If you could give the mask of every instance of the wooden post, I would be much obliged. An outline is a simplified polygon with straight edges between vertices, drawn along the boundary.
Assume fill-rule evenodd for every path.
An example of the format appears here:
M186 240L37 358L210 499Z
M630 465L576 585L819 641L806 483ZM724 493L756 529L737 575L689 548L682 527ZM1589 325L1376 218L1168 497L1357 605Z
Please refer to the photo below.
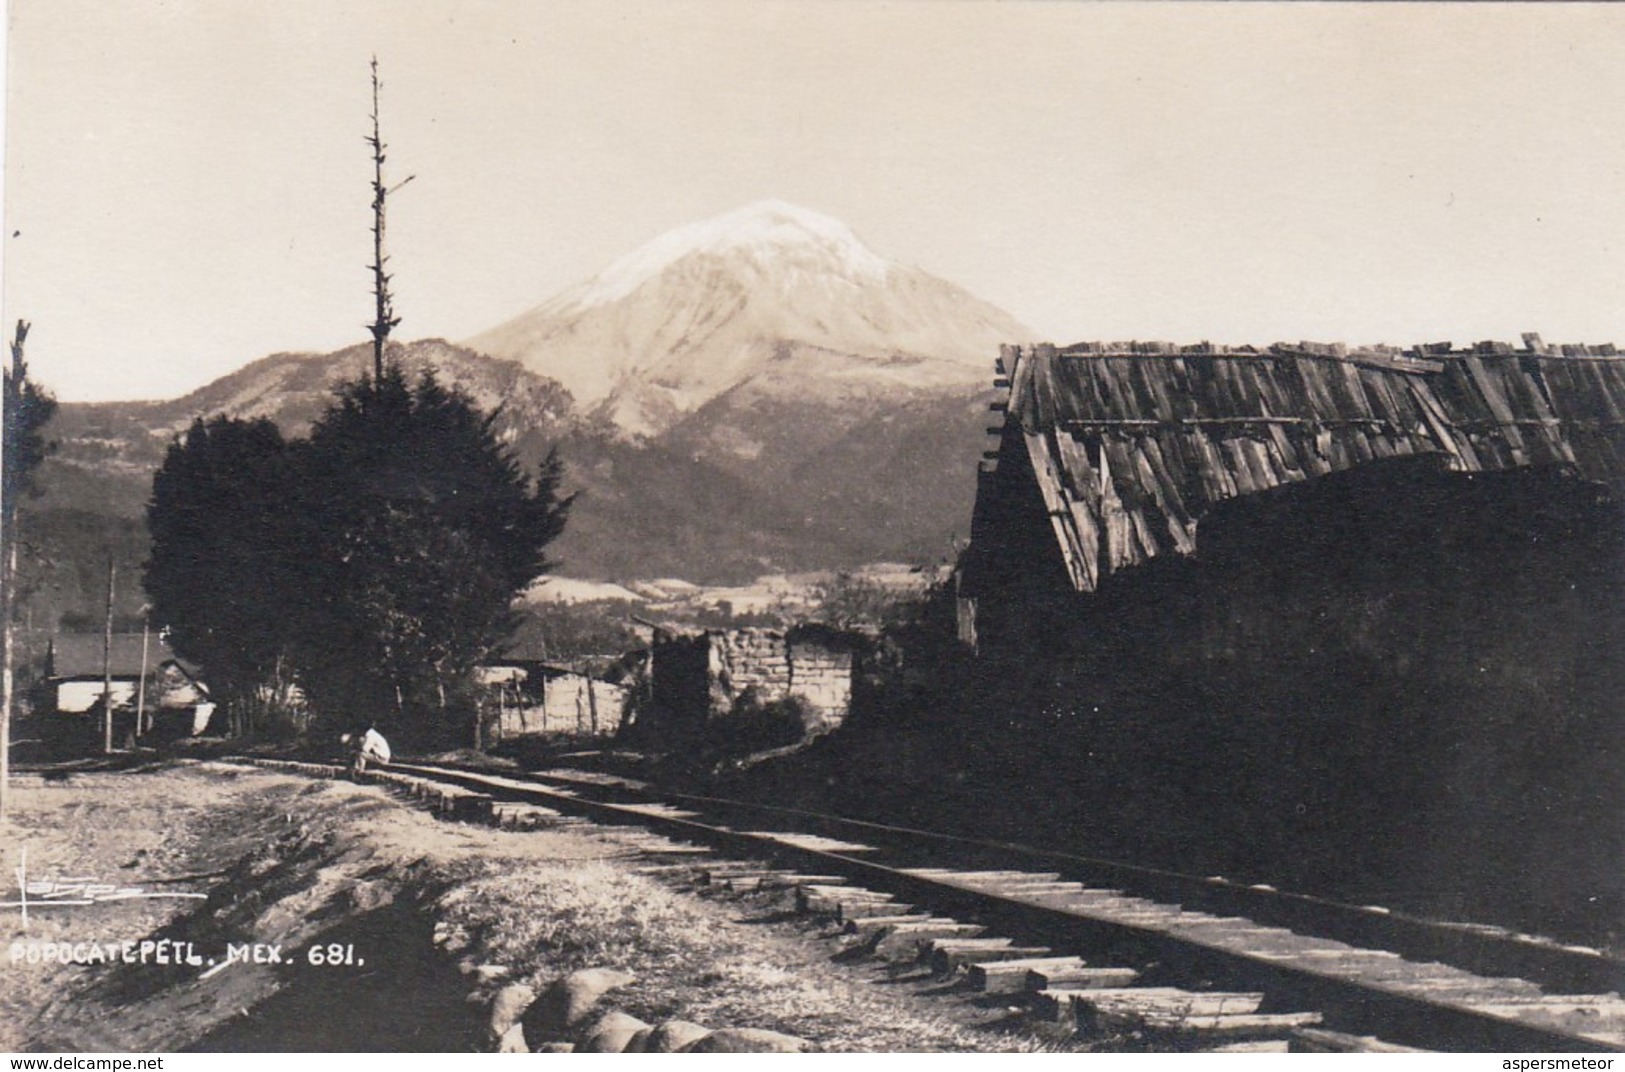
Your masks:
M18 559L17 545L18 523L14 515L6 526L3 576L0 580L0 615L4 616L0 624L0 633L3 637L3 660L0 664L0 822L5 819L10 802L10 733L13 696L13 664L14 660L12 610Z
M144 613L143 619L141 672L138 681L137 707L135 731L138 738L150 728L145 725L145 684L148 671L150 623Z
M104 753L113 752L113 702L111 688L111 650L113 631L113 609L115 589L116 568L110 552L108 562L108 577L104 643L104 690L103 694L104 722Z

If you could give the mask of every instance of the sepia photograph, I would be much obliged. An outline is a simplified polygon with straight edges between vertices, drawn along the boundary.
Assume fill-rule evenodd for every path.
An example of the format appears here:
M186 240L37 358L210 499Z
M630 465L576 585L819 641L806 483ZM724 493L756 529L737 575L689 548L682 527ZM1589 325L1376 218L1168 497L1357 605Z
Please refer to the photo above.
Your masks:
M1625 7L1610 4L903 0L8 0L5 26L0 495L0 1046L15 1067L155 1069L187 1053L915 1053L1107 1055L1307 1054L1570 1054L1517 1068L1607 1069L1625 1044L1625 351ZM63 1055L114 1055L136 1063L62 1065Z

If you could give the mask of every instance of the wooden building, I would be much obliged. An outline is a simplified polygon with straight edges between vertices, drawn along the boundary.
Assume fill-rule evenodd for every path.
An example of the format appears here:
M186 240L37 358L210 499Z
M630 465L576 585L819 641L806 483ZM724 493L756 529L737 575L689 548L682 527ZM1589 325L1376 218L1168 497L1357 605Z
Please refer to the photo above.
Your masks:
M1112 575L1164 555L1195 554L1200 521L1220 503L1389 459L1429 456L1451 471L1470 473L1539 466L1558 467L1616 490L1625 489L1625 362L1612 346L1551 346L1528 334L1520 347L1492 341L1457 349L1447 342L1408 349L1304 343L1230 349L1204 344L1128 343L1006 347L1000 359L1004 420L980 473L970 549L962 561L962 592L970 599L1034 588L1091 593ZM967 639L987 632L970 602L963 609L961 631Z
M476 669L476 681L486 689L484 732L487 744L494 745L530 737L560 734L600 737L614 736L620 729L625 715L627 688L569 668L511 655L494 658Z
M104 634L59 634L50 638L44 680L49 708L58 716L86 716L98 713L109 678L113 707L133 712L139 708L147 722L142 733L163 722L162 729L182 736L204 733L215 709L206 686L199 680L196 668L178 659L164 641L155 634L116 633L109 644Z
M1084 815L1112 850L1165 866L1463 917L1492 919L1537 932L1587 936L1617 930L1625 919L1625 782L1625 359L1610 346L1552 347L1529 335L1522 344L1355 349L1310 343L1245 349L1129 343L1007 349L1001 357L1002 421L981 468L970 544L958 564L959 633L977 652L962 727L998 753L985 777L1016 771L1063 815Z

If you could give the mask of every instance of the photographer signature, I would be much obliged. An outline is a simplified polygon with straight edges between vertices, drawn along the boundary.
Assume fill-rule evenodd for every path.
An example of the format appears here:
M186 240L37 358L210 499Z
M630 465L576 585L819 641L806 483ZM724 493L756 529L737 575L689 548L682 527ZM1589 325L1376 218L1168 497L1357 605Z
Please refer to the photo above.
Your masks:
M138 899L204 899L208 894L189 892L150 891L138 886L125 886L99 881L93 877L54 877L32 880L27 873L27 849L24 845L19 865L15 868L18 895L16 900L0 901L0 908L16 908L21 910L22 922L26 928L30 909L48 908L64 906L83 906ZM155 880L160 883L181 881L204 876L182 876L178 878Z

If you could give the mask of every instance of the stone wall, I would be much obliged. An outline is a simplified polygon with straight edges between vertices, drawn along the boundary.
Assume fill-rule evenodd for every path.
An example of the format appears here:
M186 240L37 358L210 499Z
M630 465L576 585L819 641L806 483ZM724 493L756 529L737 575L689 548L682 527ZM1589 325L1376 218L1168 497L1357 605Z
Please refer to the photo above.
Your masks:
M855 655L852 638L834 634L822 636L817 633L792 631L787 641L790 676L789 693L806 699L819 715L822 723L815 729L822 732L839 726L850 712L853 688Z
M742 629L706 633L712 653L711 664L714 679L722 685L724 695L717 698L729 703L746 689L753 688L765 699L779 699L791 693L793 678L789 647L784 633L762 629Z
M851 708L855 655L862 638L822 626L799 626L786 631L759 629L711 631L695 636L671 639L655 646L653 657L653 694L656 717L665 727L694 730L735 710L741 698L750 692L760 704L770 704L795 696L805 701L816 715L813 732L826 732L843 723Z

